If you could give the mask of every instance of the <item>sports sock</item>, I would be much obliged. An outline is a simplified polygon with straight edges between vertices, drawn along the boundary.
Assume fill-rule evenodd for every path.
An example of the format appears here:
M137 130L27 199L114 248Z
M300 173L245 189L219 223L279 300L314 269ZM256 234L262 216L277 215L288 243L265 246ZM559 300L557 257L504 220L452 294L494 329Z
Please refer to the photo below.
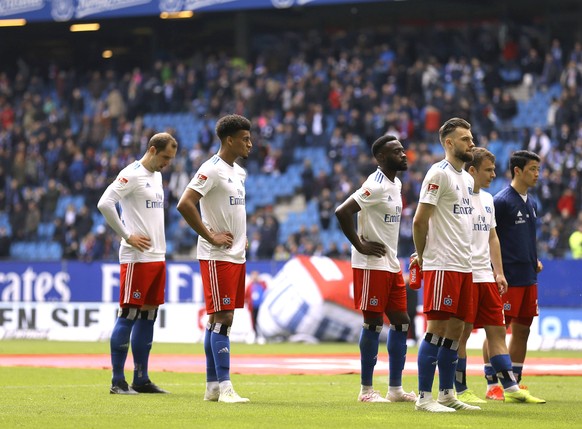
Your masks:
M516 380L518 384L521 383L523 367L523 362L521 363L516 362L512 362L513 372L515 376Z
M517 386L517 381L513 372L512 367L511 360L509 354L500 354L490 358L490 362L492 366L496 372L499 379L504 389L507 390L513 386Z
M366 328L362 328L359 342L361 366L361 384L364 386L373 386L373 376L374 370L377 360L379 341L379 332L373 331Z
M133 384L138 385L144 384L149 381L148 370L148 362L153 339L154 325L155 321L140 317L135 323L132 330L131 339L131 345L134 364ZM148 312L145 311L140 313L143 314Z
M466 372L467 358L460 358L459 356L458 360L455 373L455 389L457 393L463 392L468 389L466 378Z
M213 328L212 324L208 323L206 327L205 335L204 340L204 348L206 359L206 382L216 382L218 381L215 364L214 357L212 350L211 341L212 328Z
M458 341L450 339L444 338L441 346L438 352L437 358L439 373L439 390L454 390L455 370L458 358Z
M430 333L427 333L421 342L419 348L417 361L418 365L419 392L431 392L434 380L434 375L436 370L437 358L442 339L439 337Z
M402 371L403 371L406 359L407 347L406 342L408 331L408 324L402 325L390 325L390 329L388 333L387 346L389 361L389 386L402 386Z
M228 336L228 331L229 327L225 327L219 323L216 323L211 334L210 340L215 366L217 378L219 382L230 380L230 340Z
M115 384L125 379L124 368L130 344L130 339L132 328L136 320L132 320L122 317L118 317L111 335L110 341L111 359L113 373L112 384Z
M485 377L488 385L488 389L498 384L498 379L495 368L490 364L492 363L488 363L484 365L484 371Z

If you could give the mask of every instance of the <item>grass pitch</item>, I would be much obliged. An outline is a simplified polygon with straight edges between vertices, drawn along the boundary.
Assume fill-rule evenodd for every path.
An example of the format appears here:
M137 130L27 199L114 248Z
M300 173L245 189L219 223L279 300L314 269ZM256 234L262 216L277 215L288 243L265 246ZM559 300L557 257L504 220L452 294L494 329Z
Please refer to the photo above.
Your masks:
M150 375L156 383L171 391L172 395L152 395L124 396L108 394L110 370L25 368L21 367L0 367L0 428L210 428L382 428L390 427L417 428L581 428L582 377L559 377L549 376L527 377L527 384L535 395L545 398L549 402L543 405L486 403L481 412L457 412L444 415L416 412L411 403L369 404L358 403L359 375L233 375L233 383L241 395L252 398L249 404L221 404L202 401L205 379L203 374L164 372L154 372ZM108 353L107 343L64 343L37 341L0 341L0 354ZM325 344L321 345L279 344L260 346L233 344L233 352L243 354L320 354L357 353L357 344ZM155 344L153 353L202 354L202 345ZM483 377L469 377L469 382L475 392L481 395L485 387ZM375 378L375 388L386 394L387 378L381 375ZM404 376L404 388L416 390L416 376ZM571 352L543 352L540 356L575 357ZM387 359L384 352L378 359Z

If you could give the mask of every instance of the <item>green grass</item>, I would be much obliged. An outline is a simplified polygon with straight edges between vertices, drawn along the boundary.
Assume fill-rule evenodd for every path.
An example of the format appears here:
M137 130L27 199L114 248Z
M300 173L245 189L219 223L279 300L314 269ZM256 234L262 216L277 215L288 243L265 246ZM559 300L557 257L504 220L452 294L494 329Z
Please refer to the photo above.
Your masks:
M364 404L356 402L359 385L359 375L284 375L278 376L234 375L233 382L240 394L252 398L250 404L220 404L203 402L204 374L161 372L152 374L152 379L173 393L169 395L141 395L129 397L108 394L110 372L105 370L24 368L0 368L0 428L225 428L399 428L550 428L554 429L582 427L582 417L579 408L582 401L581 377L527 377L527 383L533 393L549 401L544 405L505 404L496 402L486 403L482 412L459 412L446 415L437 415L413 411L413 404ZM108 353L107 343L68 343L37 341L0 341L0 354L37 353ZM355 344L326 344L322 345L276 344L261 346L234 344L234 353L314 354L341 353L358 353ZM155 344L155 353L202 354L201 345ZM484 386L482 377L469 377L469 383L477 393L482 393ZM375 379L375 387L385 394L387 387L386 377L380 376ZM404 376L405 389L415 389L417 381L415 376ZM557 356L574 357L573 353L555 352Z

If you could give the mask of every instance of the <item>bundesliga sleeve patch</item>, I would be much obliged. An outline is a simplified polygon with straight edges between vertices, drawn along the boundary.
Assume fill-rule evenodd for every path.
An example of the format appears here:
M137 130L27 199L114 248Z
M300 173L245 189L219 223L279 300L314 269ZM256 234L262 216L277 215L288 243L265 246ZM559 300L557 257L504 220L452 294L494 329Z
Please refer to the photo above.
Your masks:
M206 182L208 178L204 175L199 173L196 177L196 185L201 186Z
M360 198L365 199L369 198L371 196L371 192L370 190L366 188L362 188L360 191Z
M429 183L427 189L427 194L435 195L437 194L439 189L439 185L435 184Z
M120 187L124 187L128 182L129 181L128 179L123 177L119 177L117 180L117 182Z

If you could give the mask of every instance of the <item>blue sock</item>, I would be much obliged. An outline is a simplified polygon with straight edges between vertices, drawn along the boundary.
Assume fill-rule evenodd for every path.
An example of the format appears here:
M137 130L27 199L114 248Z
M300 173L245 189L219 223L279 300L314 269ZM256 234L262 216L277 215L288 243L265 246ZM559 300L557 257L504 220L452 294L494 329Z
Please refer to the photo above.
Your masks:
M230 341L228 336L214 331L211 334L210 340L215 366L217 378L219 382L230 380Z
M377 359L379 344L379 332L373 331L362 327L359 343L361 366L361 384L365 386L373 386L373 374Z
M443 339L443 344L439 350L438 355L439 383L439 390L452 390L454 387L455 373L458 356L458 342L447 338Z
M134 363L134 369L133 384L140 385L147 383L149 381L148 370L148 365L149 357L152 346L154 327L155 321L144 318L140 318L135 323L132 330L131 339L131 346ZM144 310L143 314L148 312Z
M491 364L491 363L484 365L484 371L485 377L487 381L488 386L495 385L497 385L498 381L497 373L495 369ZM509 363L510 367L511 365L511 360Z
M136 321L121 317L118 317L111 335L110 341L111 359L113 373L112 384L125 380L124 369L130 343L131 330L135 322Z
M211 341L212 327L210 323L209 323L206 328L204 340L204 347L206 359L206 382L214 382L218 380L216 372L215 363L213 354L212 350Z
M518 384L518 383L512 369L511 359L509 354L500 354L490 358L490 362L494 370L499 378L504 389L506 389L510 387Z
M393 386L395 387L402 386L402 371L403 371L406 359L407 347L406 342L408 331L408 324L404 325L398 325L393 328L392 324L388 333L387 347L389 358L389 386Z
M521 382L522 377L523 363L520 363L512 362L512 367L514 375L518 384Z
M468 389L466 381L466 370L467 358L458 358L455 374L455 389L458 394Z
M427 333L424 339L420 344L418 354L418 368L419 392L431 392L433 387L434 377L436 369L437 357L439 351L441 339L437 336L429 333Z

